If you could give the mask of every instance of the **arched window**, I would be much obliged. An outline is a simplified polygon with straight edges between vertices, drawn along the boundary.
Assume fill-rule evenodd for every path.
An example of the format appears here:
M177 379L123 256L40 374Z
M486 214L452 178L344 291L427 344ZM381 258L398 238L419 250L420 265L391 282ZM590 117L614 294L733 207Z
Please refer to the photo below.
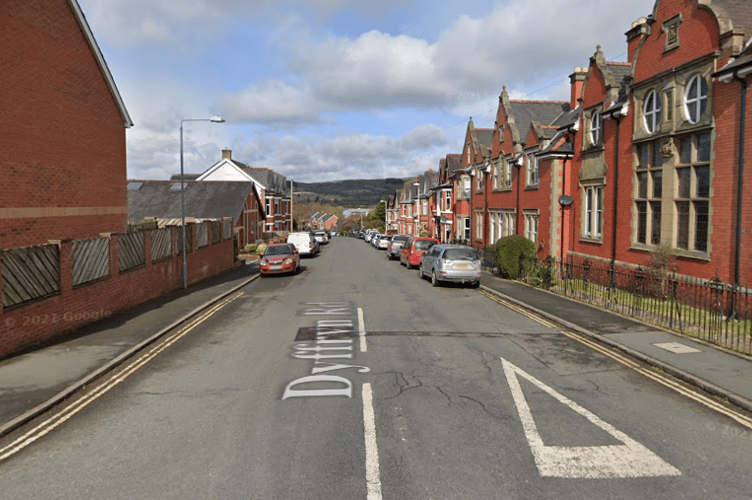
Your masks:
M651 91L645 100L644 107L644 125L647 132L651 134L656 131L661 119L661 104L659 96L655 91Z
M708 89L706 80L700 75L695 75L690 81L685 93L685 98L684 105L687 118L690 123L694 124L699 122L707 107L707 91Z
M590 129L590 139L592 145L599 145L601 141L602 135L602 128L603 124L602 117L600 113L596 111L593 114L591 118Z

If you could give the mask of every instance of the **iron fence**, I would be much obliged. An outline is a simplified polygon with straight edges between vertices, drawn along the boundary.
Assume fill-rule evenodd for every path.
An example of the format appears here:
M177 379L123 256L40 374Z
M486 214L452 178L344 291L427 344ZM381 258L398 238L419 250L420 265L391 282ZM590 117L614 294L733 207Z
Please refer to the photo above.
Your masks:
M710 280L678 275L664 270L648 268L625 269L612 267L609 263L594 262L587 260L579 262L566 261L562 263L549 259L530 267L537 271L537 278L543 275L548 279L537 279L535 284L583 302L718 345L722 347L747 354L752 354L752 292L748 286L740 286L726 283L716 277Z

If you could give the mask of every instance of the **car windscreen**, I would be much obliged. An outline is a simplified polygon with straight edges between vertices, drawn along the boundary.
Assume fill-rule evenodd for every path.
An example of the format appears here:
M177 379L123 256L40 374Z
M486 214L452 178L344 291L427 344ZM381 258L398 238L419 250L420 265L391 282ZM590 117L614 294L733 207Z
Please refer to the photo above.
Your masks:
M274 246L268 247L264 253L265 256L272 255L286 255L292 253L290 248L287 244L283 246Z
M436 244L438 244L434 241L428 240L421 240L414 242L414 246L415 250L427 250L429 249Z
M476 250L468 248L449 248L443 254L442 258L446 260L476 260L479 258Z

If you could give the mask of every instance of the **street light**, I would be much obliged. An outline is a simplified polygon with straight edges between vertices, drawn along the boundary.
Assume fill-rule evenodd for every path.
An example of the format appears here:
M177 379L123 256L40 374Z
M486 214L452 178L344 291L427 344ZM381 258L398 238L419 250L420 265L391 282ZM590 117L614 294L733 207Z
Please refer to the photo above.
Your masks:
M180 166L181 188L181 215L182 237L182 246L183 268L182 283L183 289L187 289L188 275L187 267L186 244L185 215L185 201L184 188L185 190L184 167L183 138L183 123L189 121L207 121L217 123L222 123L226 121L220 116L215 116L210 118L192 119L182 119L180 122Z

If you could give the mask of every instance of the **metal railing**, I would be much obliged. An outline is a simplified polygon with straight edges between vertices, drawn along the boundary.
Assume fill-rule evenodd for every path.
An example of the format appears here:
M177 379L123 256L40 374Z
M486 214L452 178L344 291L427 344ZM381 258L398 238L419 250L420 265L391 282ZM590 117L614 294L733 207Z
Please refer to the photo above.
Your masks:
M715 344L728 349L747 354L752 354L752 292L749 287L725 283L717 277L710 280L678 275L664 270L648 268L627 269L615 268L606 263L588 261L559 263L553 258L526 268L533 269L533 277L529 272L525 279L559 294L608 310Z

